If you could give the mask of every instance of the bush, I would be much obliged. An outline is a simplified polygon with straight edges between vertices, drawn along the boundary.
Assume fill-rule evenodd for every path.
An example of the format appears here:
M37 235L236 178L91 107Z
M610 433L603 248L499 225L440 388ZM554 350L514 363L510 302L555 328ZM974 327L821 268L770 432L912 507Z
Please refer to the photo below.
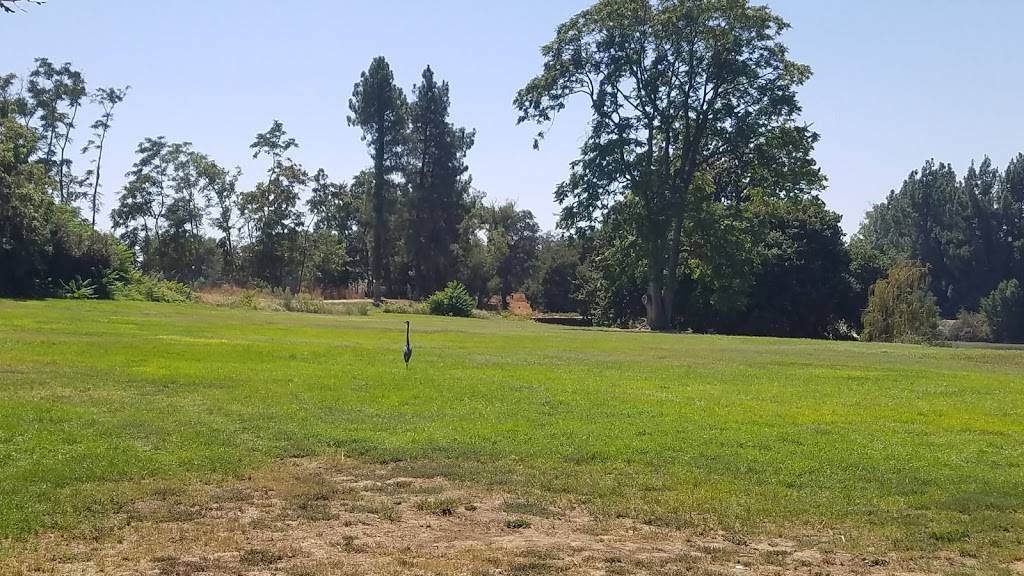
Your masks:
M987 317L982 313L975 313L965 310L961 310L955 320L949 322L945 327L943 336L946 340L964 342L987 342L992 340L992 334Z
M113 273L104 278L104 284L108 286L112 297L118 300L126 300L160 302L167 303L184 303L194 301L193 291L187 285L177 282L163 279L155 275L148 275L138 271L133 271Z
M295 312L322 314L330 312L323 300L317 299L307 295L301 294L294 295L290 294L286 294L281 303L283 308L288 311Z
M981 300L980 307L990 323L993 338L1000 342L1024 342L1024 292L1016 278L1001 283L987 296Z
M382 309L384 313L393 314L427 314L428 312L427 306L423 303L413 302L393 302L385 301Z
M929 290L929 280L927 269L916 263L902 263L892 267L886 277L871 286L868 305L863 315L863 328L861 339L867 341L898 342L913 343L934 342L938 336L939 313L935 298Z
M365 316L369 315L371 304L367 302L354 302L350 303L337 303L327 305L328 313L337 315L360 316Z
M87 279L83 281L79 276L66 283L61 283L64 297L71 299L92 299L96 298L96 283L91 279Z
M235 307L254 310L259 310L259 302L256 291L251 290L244 290L233 304Z
M475 307L474 299L462 284L456 281L451 281L444 289L433 294L427 301L427 307L431 315L466 317L470 317Z

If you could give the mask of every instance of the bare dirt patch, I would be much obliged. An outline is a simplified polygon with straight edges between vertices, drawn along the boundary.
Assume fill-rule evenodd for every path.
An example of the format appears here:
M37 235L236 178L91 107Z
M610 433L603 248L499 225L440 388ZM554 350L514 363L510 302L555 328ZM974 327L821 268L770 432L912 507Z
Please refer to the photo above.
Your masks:
M247 479L227 484L155 491L153 498L130 505L105 526L87 533L42 535L0 562L0 575L135 575L170 576L271 575L304 576L392 574L536 575L547 574L642 574L657 575L792 574L823 575L918 573L966 568L949 561L945 565L900 563L896 558L869 558L805 547L788 540L749 541L725 534L697 535L643 525L626 519L598 520L579 508L457 484L442 478L404 478L395 466L370 466L358 462L297 459L279 462Z

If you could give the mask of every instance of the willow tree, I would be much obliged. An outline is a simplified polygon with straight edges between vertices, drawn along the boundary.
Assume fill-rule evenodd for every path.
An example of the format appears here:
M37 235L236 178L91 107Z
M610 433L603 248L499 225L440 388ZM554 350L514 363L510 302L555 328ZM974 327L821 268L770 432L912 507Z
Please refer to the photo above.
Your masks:
M698 199L723 170L741 171L767 148L796 141L793 150L809 150L815 134L795 124L800 110L795 90L810 77L809 67L791 61L780 38L788 24L765 7L752 6L745 0L601 0L561 25L552 41L543 47L544 69L517 94L514 103L520 114L519 123L533 121L545 126L576 97L583 98L591 111L590 131L567 180L556 189L556 199L563 205L559 225L570 228L594 222L611 206L630 196L633 226L646 254L647 284L644 302L651 329L670 328L687 213L706 209L706 203ZM724 195L717 201L730 202Z

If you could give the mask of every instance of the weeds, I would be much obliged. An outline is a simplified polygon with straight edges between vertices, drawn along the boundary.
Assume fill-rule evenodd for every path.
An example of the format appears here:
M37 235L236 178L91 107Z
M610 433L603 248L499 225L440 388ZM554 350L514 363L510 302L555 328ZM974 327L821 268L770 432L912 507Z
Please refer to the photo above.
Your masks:
M419 501L416 505L417 510L428 512L440 516L452 516L458 508L462 505L462 501L456 497L449 496L447 497L429 498Z

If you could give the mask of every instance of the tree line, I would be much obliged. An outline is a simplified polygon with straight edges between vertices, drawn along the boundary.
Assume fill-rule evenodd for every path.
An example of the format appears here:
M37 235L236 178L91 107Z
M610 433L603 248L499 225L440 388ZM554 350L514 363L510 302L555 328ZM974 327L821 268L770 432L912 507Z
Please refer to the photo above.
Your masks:
M797 90L811 76L810 68L791 59L781 37L789 25L767 8L741 0L600 0L562 24L542 51L544 66L512 99L521 123L538 123L537 149L561 109L578 100L589 109L588 134L555 197L561 207L558 233L542 234L533 215L510 204L489 205L474 187L466 160L476 134L450 120L451 88L427 67L407 98L383 56L374 59L352 87L347 122L359 130L368 152L367 167L346 181L333 180L322 168L311 172L291 158L299 144L278 120L254 138L249 151L267 166L258 184L240 190L238 168L227 169L189 144L152 137L138 144L134 164L114 202L111 218L118 242L146 273L195 285L226 283L329 295L355 291L378 300L387 297L424 298L457 279L479 302L523 290L537 309L578 313L598 324L776 336L893 339L903 325L938 326L939 315L968 327L984 320L993 340L1024 339L1013 319L1024 315L1024 160L1019 156L1000 172L986 159L959 178L950 166L929 161L866 215L860 230L847 243L837 215L819 197L827 182L812 156L818 135L802 120ZM99 176L104 142L127 89L86 90L84 76L72 67L39 59L29 77L3 76L0 93L6 140L16 166L4 182L27 178L57 206L81 210L87 224L102 203ZM97 115L83 153L92 167L80 173L72 153L78 113L88 99Z
M171 142L162 137L145 138L136 148L135 161L114 201L110 216L113 231L143 271L191 285L231 284L339 295L354 287L372 296L424 298L455 278L470 288L481 303L493 294L504 298L527 282L543 238L533 214L510 203L491 205L474 187L464 158L474 142L475 132L453 125L449 118L450 86L426 67L409 103L384 57L374 59L353 88L348 122L361 130L373 165L346 181L333 181L323 169L310 171L290 157L299 144L277 120L249 144L252 158L266 160L266 173L250 190L239 189L240 169L226 168L188 142ZM40 168L40 182L58 206L80 213L95 227L96 214L103 204L100 177L103 149L114 119L114 108L124 100L128 88L88 91L84 75L69 63L58 66L41 57L25 79L9 73L0 82L0 112L12 128L15 124L33 137L18 158L21 164ZM87 99L96 105L97 120L89 126L92 133L79 155L91 156L92 167L80 172L73 151L82 109ZM21 286L4 285L4 292L22 294L46 289L44 277Z

